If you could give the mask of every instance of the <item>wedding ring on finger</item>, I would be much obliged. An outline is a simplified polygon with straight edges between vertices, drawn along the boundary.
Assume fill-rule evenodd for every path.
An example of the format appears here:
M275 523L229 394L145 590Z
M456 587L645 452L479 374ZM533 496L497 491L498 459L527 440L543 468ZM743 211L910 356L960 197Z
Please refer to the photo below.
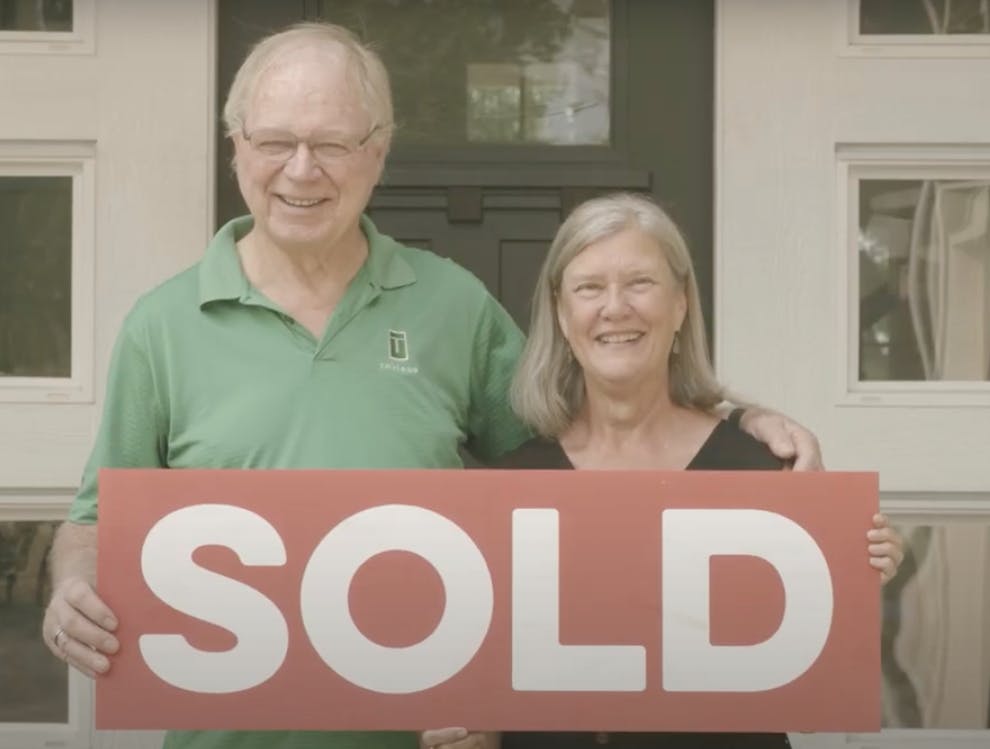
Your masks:
M60 644L60 639L65 633L64 628L60 626L57 629L53 637L53 644L56 649L64 653L64 651Z

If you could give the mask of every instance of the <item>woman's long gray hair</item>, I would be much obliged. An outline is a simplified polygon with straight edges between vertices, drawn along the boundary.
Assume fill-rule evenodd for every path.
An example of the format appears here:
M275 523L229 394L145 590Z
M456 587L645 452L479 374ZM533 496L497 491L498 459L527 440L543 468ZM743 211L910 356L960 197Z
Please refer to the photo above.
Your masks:
M641 195L619 193L594 198L578 206L560 227L541 269L533 299L529 336L512 383L511 400L518 415L539 433L548 437L557 437L572 423L584 399L583 374L559 326L556 305L564 269L585 247L631 228L638 228L657 242L686 297L686 315L679 333L679 351L670 355L668 366L670 397L675 404L710 412L723 398L723 389L716 379L709 357L696 279L690 255L681 232L669 216L651 200Z

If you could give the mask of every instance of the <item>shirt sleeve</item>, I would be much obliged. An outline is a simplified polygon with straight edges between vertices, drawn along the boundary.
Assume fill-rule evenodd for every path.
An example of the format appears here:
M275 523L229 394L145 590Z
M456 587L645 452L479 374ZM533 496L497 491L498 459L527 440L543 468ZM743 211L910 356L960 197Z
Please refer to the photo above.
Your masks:
M469 435L466 446L473 456L483 462L488 462L513 449L532 436L531 431L525 427L512 410L509 401L509 389L524 342L523 334L507 312L494 298L488 295L479 317L479 323L474 339L468 417Z
M140 337L126 322L115 344L110 364L103 413L95 444L83 473L81 485L69 511L69 520L79 523L93 523L97 520L98 488L98 473L100 468L143 468L166 467L165 447L167 434L163 409L156 393L155 381L147 348L140 343Z

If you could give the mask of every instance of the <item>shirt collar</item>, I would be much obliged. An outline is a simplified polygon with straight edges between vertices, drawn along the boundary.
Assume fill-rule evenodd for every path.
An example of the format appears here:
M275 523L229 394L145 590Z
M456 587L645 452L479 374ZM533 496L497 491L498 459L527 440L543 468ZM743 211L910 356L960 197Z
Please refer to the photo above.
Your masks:
M250 231L254 221L248 216L233 219L220 228L207 247L206 252L199 266L199 301L201 307L213 301L241 299L248 293L250 286L242 270L236 250L236 242Z
M199 301L201 307L214 301L243 300L252 290L240 264L236 249L236 242L246 235L254 225L251 216L242 216L232 220L221 227L209 244L199 268ZM361 216L361 227L368 241L369 254L363 267L371 284L382 289L394 289L414 283L416 279L414 270L400 252L401 245L389 236L379 233L373 222L365 216Z
M402 245L389 236L379 233L373 222L366 216L361 216L361 227L368 240L369 256L365 263L368 269L370 283L384 289L392 289L416 283L415 271L401 253Z

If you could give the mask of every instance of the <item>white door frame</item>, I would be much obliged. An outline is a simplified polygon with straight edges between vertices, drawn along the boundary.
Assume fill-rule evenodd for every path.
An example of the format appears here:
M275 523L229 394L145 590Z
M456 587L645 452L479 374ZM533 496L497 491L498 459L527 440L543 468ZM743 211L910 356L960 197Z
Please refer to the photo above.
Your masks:
M92 444L100 415L110 353L123 319L138 296L200 259L214 227L217 0L175 3L122 0L75 0L74 32L50 34L0 33L0 99L5 105L0 124L0 174L79 173L74 188L74 271L73 372L66 382L0 381L0 520L56 520L64 518ZM92 690L89 680L74 674L70 684L70 724L0 724L0 749L159 747L159 732L94 732Z
M973 168L973 163L990 165L990 39L879 40L851 35L851 14L859 8L856 0L716 0L715 264L715 356L720 377L732 391L783 410L809 425L822 439L826 462L832 469L880 471L881 504L896 520L923 517L933 522L990 522L990 463L985 456L990 415L990 383L938 383L915 394L895 387L849 392L849 322L858 302L850 288L848 187L848 169L873 164ZM989 731L888 731L875 735L794 735L797 747L988 746Z

